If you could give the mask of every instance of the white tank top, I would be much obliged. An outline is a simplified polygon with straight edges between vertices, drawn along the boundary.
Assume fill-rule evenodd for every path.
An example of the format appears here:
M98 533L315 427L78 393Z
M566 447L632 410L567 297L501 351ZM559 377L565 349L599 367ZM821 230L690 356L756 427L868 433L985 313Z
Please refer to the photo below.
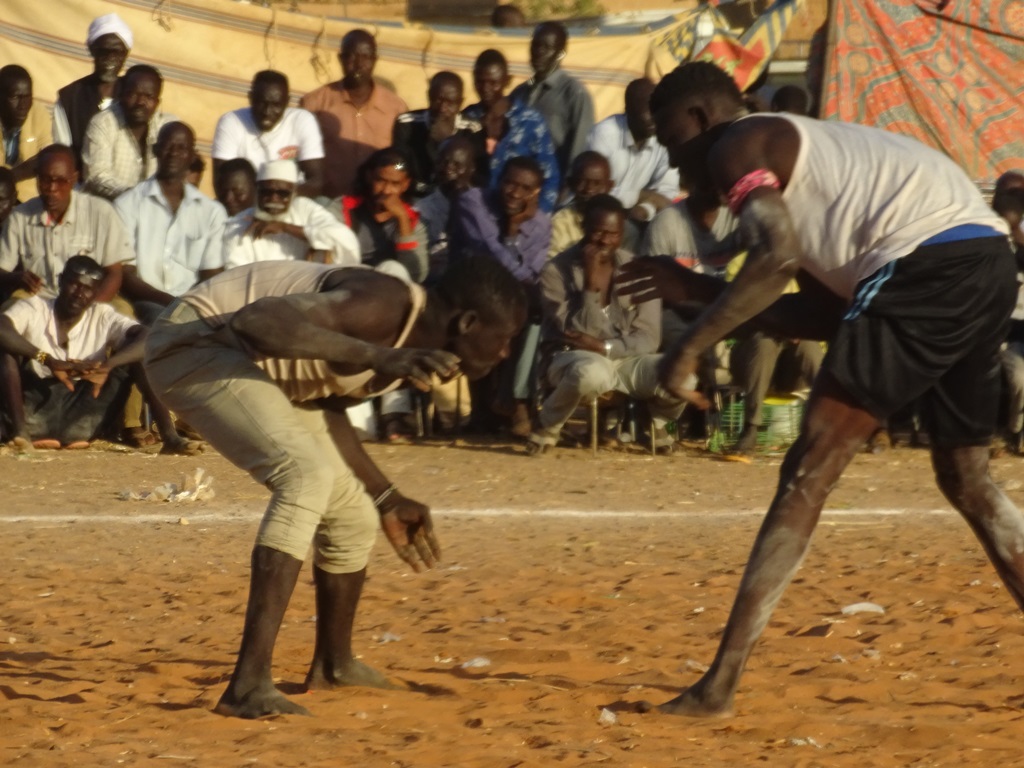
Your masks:
M879 129L836 121L822 121L785 114L766 115L760 112L756 117L776 117L793 123L801 138L794 169L783 194L802 247L801 266L837 294L851 300L858 283L889 262L907 255L923 242L955 226L969 224L983 225L1007 234L1007 224L989 208L964 171L947 156L915 140Z

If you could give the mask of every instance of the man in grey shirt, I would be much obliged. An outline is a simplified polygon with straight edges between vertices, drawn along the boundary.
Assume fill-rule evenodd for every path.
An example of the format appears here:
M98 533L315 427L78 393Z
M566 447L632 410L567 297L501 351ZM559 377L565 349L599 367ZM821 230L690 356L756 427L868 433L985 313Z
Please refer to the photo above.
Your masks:
M634 305L629 298L617 296L613 290L614 278L633 255L620 249L627 215L620 201L608 194L600 194L588 201L583 220L584 233L582 241L559 254L543 268L540 279L544 320L544 345L549 363L543 376L550 389L538 416L539 428L529 436L528 451L536 456L557 443L562 427L583 399L591 399L613 390L647 403L655 424L654 444L658 448L671 448L673 441L663 426L680 415L684 402L665 391L658 383L661 302L655 301Z
M536 27L531 40L530 58L534 76L514 89L509 97L514 101L519 101L538 110L545 118L553 141L562 179L566 178L573 158L587 148L588 135L594 125L594 111L591 96L582 83L564 72L560 65L565 56L568 36L565 26L558 22L546 21Z

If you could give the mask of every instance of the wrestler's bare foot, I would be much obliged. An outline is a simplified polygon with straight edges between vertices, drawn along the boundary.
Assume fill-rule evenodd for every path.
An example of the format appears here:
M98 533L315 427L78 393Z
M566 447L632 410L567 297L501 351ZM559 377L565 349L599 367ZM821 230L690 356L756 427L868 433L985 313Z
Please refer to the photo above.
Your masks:
M645 701L639 703L637 709L643 713L655 711L665 714L699 718L723 718L732 716L732 698L721 700L701 694L701 685L699 683L681 692L679 696L669 701L657 706Z
M327 665L315 662L308 673L305 683L307 690L328 690L346 686L368 687L389 690L396 690L404 688L393 683L383 674L358 660L353 659L331 671L327 671Z
M237 695L229 688L223 695L213 711L221 715L246 719L255 719L271 715L286 714L292 714L310 716L310 712L305 708L290 701L271 684L260 686L242 695Z

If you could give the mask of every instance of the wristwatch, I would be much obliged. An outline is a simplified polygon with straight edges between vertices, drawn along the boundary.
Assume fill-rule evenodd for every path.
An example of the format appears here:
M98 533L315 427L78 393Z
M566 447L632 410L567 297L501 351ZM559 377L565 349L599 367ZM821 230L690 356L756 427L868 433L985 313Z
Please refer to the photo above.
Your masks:
M610 357L612 349L612 342L607 340L603 342L604 349L604 353L606 357Z
M40 349L34 357L34 360L41 365L46 365L48 360L50 356L44 351Z

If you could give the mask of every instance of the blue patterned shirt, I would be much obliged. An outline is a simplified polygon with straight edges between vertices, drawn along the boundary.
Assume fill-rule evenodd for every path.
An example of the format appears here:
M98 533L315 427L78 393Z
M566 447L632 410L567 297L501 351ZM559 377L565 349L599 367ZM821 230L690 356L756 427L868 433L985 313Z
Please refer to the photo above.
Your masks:
M540 209L549 214L555 209L560 192L561 176L553 142L542 113L513 98L506 114L508 129L496 146L490 158L490 189L496 189L503 168L508 159L517 156L531 157L538 162L544 174L539 203ZM482 123L487 110L478 102L463 110L462 116Z

